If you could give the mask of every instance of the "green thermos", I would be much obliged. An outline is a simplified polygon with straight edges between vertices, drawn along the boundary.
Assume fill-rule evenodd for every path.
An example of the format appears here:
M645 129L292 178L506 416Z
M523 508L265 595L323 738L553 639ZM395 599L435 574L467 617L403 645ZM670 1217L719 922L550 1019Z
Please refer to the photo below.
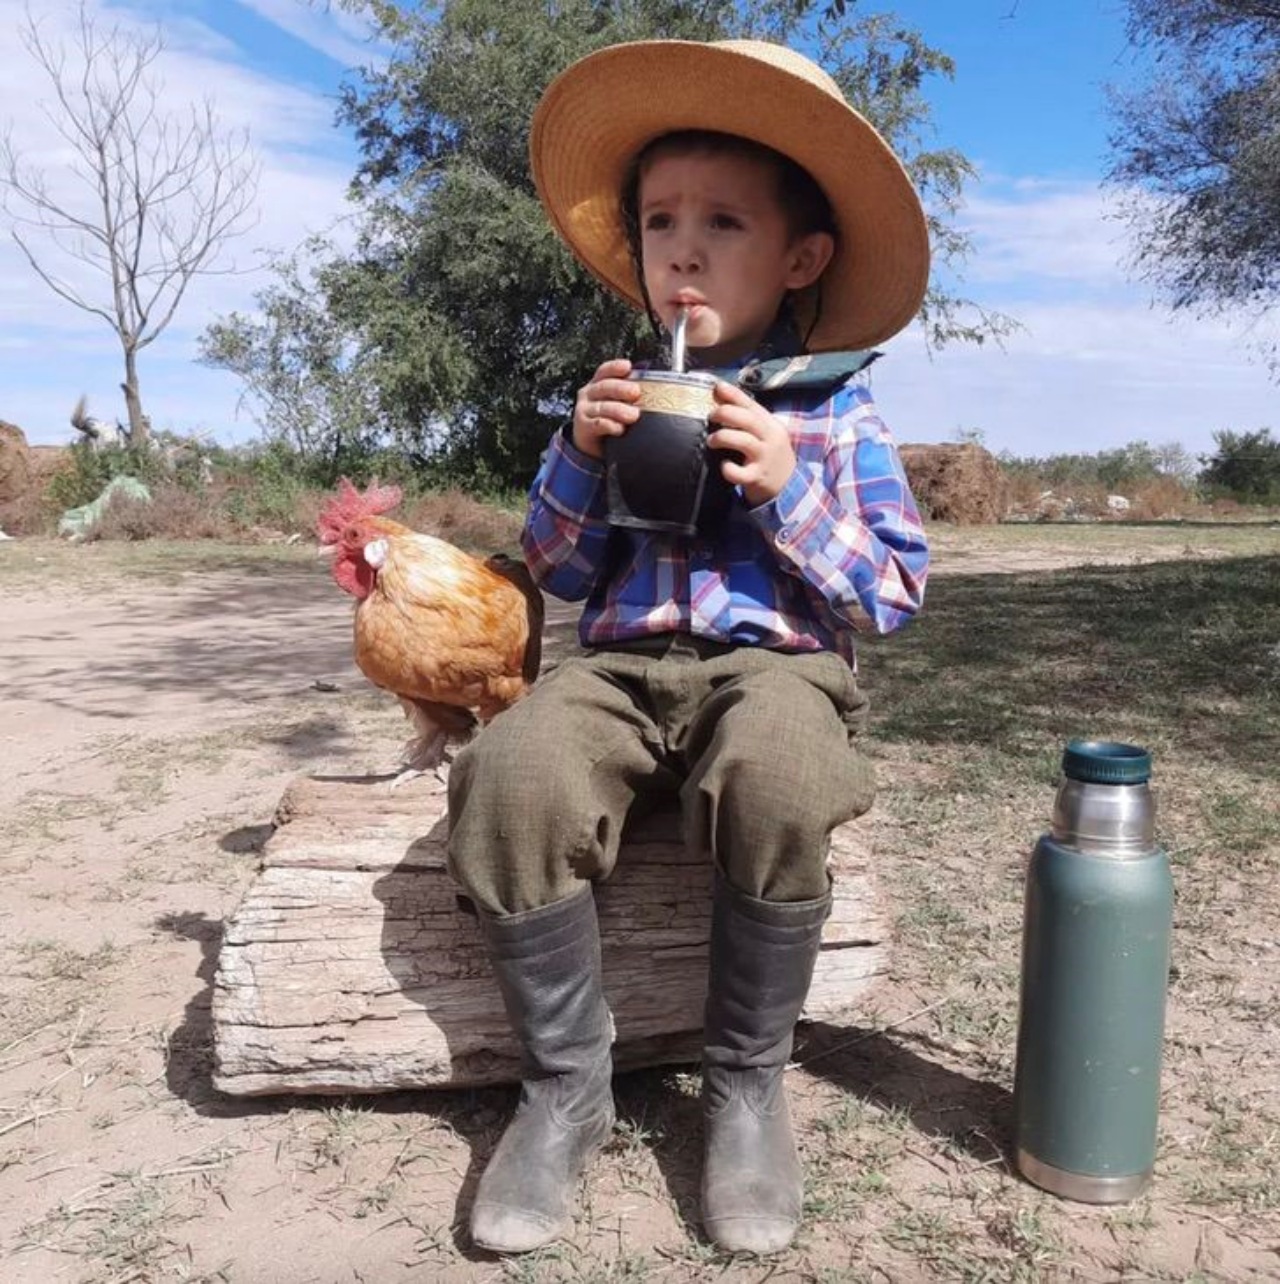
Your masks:
M1063 777L1055 798L1051 832L1039 838L1026 877L1021 989L1014 1099L1017 1168L1034 1184L1065 1198L1099 1204L1121 1202L1138 1196L1150 1179L1155 1158L1163 1035L1174 890L1167 856L1155 844L1150 754L1137 746L1101 741L1071 741L1063 755Z

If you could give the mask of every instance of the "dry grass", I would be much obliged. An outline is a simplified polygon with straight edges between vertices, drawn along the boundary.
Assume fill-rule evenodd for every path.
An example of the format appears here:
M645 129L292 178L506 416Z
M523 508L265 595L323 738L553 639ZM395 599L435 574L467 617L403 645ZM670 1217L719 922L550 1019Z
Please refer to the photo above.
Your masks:
M236 533L235 523L213 495L192 490L171 482L162 482L151 488L151 499L146 502L117 495L107 506L101 518L91 530L89 538L95 540L147 540L151 539L182 540L227 539Z

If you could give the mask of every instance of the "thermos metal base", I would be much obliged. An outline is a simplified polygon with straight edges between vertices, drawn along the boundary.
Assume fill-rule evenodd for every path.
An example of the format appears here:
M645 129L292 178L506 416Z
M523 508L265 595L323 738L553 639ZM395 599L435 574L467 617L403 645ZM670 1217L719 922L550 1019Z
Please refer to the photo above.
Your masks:
M1020 1148L1017 1152L1017 1165L1022 1174L1032 1183L1058 1196L1075 1201L1097 1204L1123 1203L1136 1198L1147 1186L1153 1174L1150 1169L1136 1174L1108 1177L1071 1172L1040 1161Z

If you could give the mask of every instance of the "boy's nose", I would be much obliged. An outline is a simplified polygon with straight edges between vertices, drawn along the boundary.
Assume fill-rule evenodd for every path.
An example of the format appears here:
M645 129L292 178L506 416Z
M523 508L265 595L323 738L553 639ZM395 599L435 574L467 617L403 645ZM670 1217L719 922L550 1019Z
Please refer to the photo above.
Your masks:
M700 249L696 245L689 244L675 248L672 254L671 263L672 270L683 275L690 275L700 273L704 265L704 260Z

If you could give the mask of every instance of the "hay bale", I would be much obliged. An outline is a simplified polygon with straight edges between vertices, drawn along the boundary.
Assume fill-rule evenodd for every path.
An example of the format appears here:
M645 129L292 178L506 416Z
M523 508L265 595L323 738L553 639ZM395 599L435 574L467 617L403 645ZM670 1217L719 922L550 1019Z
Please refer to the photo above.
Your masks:
M10 504L25 498L32 484L31 453L23 431L13 424L0 420L0 503Z
M30 457L29 461L33 485L38 489L43 490L55 475L72 465L73 459L70 446L42 445L38 444L29 446Z
M901 446L900 453L912 491L923 512L932 520L963 525L995 524L1004 516L1007 496L1005 475L995 457L983 447L970 443L956 444L917 444Z

